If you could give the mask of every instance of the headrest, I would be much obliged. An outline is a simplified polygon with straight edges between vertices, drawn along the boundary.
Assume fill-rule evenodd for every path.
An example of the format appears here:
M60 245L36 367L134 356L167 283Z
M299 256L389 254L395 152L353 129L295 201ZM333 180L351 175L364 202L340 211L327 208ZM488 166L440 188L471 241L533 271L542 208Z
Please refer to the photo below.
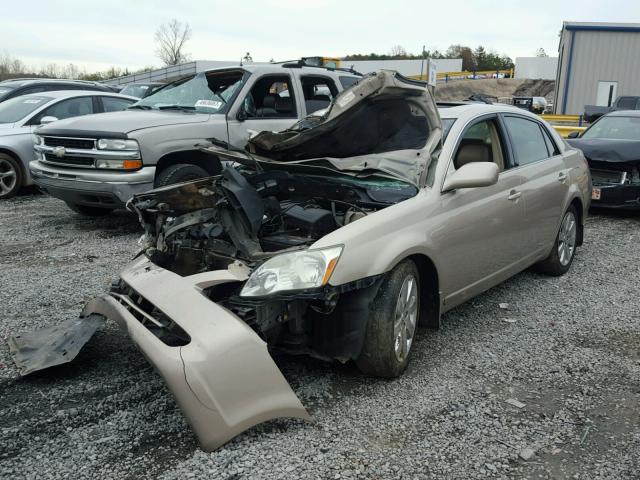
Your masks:
M278 98L274 95L268 95L263 98L262 108L275 108L276 98Z
M457 153L454 163L455 167L458 168L468 163L475 162L490 162L492 161L490 148L489 145L482 143L471 143L469 144L462 144Z

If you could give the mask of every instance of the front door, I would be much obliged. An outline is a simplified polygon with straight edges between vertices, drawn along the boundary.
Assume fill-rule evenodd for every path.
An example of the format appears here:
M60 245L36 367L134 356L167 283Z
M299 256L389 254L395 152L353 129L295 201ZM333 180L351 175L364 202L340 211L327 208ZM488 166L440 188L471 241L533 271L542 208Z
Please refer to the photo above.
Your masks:
M289 128L298 120L300 109L295 87L290 74L267 74L255 80L247 94L238 98L239 106L231 111L228 119L229 139L230 144L242 149L253 134L263 131L280 131Z
M466 128L459 141L449 173L467 163L475 161L490 161L497 163L500 171L498 182L492 186L462 189L442 194L442 211L446 213L452 224L445 232L430 232L430 235L444 235L438 243L443 245L439 257L443 272L449 272L441 281L441 287L445 297L445 304L451 307L460 303L507 278L513 274L522 258L522 250L524 219L524 206L520 189L522 178L518 172L511 169L510 155L506 147L505 136L497 117L493 115L480 120Z

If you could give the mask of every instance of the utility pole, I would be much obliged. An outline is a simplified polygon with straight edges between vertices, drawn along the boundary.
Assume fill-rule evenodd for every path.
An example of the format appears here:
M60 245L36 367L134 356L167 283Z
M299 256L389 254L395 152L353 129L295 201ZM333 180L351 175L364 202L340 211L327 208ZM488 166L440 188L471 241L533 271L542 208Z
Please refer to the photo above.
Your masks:
M425 45L422 46L422 51L421 58L422 56L421 63L421 67L420 78L422 79L423 74L424 70L425 51Z

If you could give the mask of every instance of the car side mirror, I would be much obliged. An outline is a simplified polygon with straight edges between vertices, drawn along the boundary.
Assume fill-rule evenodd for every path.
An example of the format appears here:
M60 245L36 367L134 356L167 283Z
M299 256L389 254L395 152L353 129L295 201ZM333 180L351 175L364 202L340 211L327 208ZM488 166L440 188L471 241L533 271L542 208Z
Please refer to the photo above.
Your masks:
M248 117L247 113L244 107L244 102L243 102L240 107L237 113L236 118L239 121L245 121Z
M578 131L573 131L568 134L567 138L572 138L570 139L578 138L580 136L580 132Z
M45 116L40 119L40 125L45 125L49 124L58 120L58 118L53 116Z
M462 188L466 188L483 187L497 184L499 171L497 164L493 162L470 162L460 167L446 179L443 188L443 192L450 191Z

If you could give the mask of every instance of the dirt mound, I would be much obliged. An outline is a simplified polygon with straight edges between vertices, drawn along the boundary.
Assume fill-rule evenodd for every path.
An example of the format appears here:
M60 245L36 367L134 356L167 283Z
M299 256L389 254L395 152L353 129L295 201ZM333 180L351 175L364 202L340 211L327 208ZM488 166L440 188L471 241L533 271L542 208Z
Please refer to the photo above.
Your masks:
M471 95L478 94L493 96L501 100L507 100L514 96L543 96L549 101L553 101L555 81L551 80L507 79L483 79L479 80L463 80L451 81L445 84L438 84L436 88L436 101L460 101L468 99Z

